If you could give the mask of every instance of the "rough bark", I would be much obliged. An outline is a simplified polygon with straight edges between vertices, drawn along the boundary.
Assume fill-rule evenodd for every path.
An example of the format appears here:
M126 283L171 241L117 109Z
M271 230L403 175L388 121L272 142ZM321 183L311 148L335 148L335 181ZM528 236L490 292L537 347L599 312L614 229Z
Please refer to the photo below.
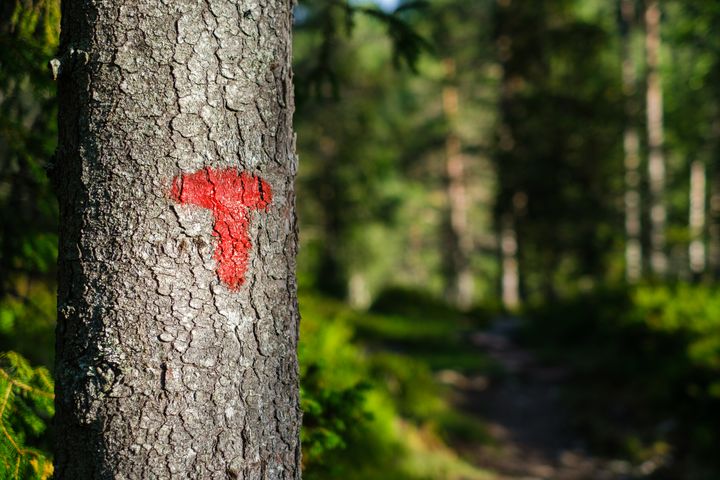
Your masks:
M625 184L625 227L626 241L625 248L626 270L626 279L631 283L637 282L642 275L641 213L639 136L636 123L638 110L638 103L636 98L637 82L634 59L632 53L632 39L635 21L635 13L634 0L621 0L622 62L622 80L625 99L625 125L623 143L624 148Z
M445 58L444 65L447 85L442 90L443 109L449 128L445 141L445 152L447 183L447 194L450 231L450 242L447 254L449 266L448 298L457 308L468 309L472 305L474 285L470 259L473 247L468 221L468 197L464 182L465 163L460 139L455 130L458 113L459 92L455 84L456 78L456 68L454 60Z
M60 136L54 177L61 210L57 344L56 479L244 478L295 479L300 477L296 283L294 272L296 233L293 181L297 165L291 121L293 106L291 75L291 2L287 0L228 1L152 0L64 0L59 63ZM241 181L255 186L258 210L226 212L223 205L181 204L182 193L173 191L173 179L209 168L224 172L247 172ZM250 246L247 270L240 270L243 279L227 285L217 270L219 229L234 219L247 221L247 232L231 240ZM272 201L264 183L253 183L257 177L272 188Z
M668 267L668 261L665 249L666 212L665 195L665 180L666 170L664 146L663 97L659 68L661 40L660 32L661 16L659 0L647 0L645 9L647 82L646 89L646 104L648 147L648 172L650 211L650 266L653 274L660 276L666 275Z

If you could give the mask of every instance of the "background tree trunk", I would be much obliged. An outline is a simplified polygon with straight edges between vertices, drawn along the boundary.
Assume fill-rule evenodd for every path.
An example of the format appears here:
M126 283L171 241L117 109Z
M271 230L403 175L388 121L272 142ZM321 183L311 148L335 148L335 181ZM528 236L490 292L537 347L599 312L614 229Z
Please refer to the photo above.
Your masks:
M520 305L520 282L517 249L517 240L513 217L508 213L502 218L500 239L501 267L502 272L501 283L501 294L504 307L509 310L516 310Z
M720 126L716 123L713 129L713 156L711 157L708 187L709 191L708 214L708 244L707 255L708 269L712 279L716 280L720 278L720 159Z
M469 230L468 219L468 199L464 177L465 165L460 139L455 130L458 114L459 94L456 84L456 65L453 59L448 58L444 60L446 83L442 90L443 109L449 128L445 141L445 151L447 182L447 193L450 230L450 244L448 250L450 272L448 286L448 297L453 304L459 308L466 309L472 305L474 285L470 259L473 247L472 237Z
M695 279L699 279L705 271L706 265L706 252L704 238L704 232L706 220L706 171L704 163L698 160L694 160L691 164L689 198L689 227L691 239L689 247L689 263L691 273Z
M636 98L637 90L637 78L632 51L632 40L635 21L635 0L622 0L620 5L622 22L621 26L622 38L622 79L625 102L624 154L625 176L625 230L626 240L625 249L626 271L626 279L631 283L637 282L642 276L641 212L639 136L637 126L638 103Z
M291 79L291 1L237 2L217 0L203 2L146 0L132 2L65 0L63 12L59 81L60 137L54 177L61 210L57 344L56 479L129 478L253 478L294 479L300 477L296 283L295 274L296 231L293 181L297 165L291 121L294 106ZM214 171L243 177L243 199L216 198L208 208L180 203L190 192L178 175L195 173L212 184L212 195L219 194L224 180L207 176ZM243 245L250 248L247 268L235 284L224 281L216 258L233 254ZM236 208L228 226L232 250L215 250L223 225L220 208ZM246 196L252 194L268 207L249 212Z
M706 173L708 194L707 217L707 268L712 280L720 279L720 120L716 119L712 124L709 141L710 149L710 153ZM714 91L716 98L720 97L719 92ZM713 68L719 68L717 65Z
M666 275L668 267L668 261L665 249L666 212L665 195L665 180L666 170L664 150L663 96L659 68L661 39L660 32L661 13L658 0L646 0L646 8L645 13L647 82L646 97L648 147L648 172L650 204L650 264L653 274L660 276Z

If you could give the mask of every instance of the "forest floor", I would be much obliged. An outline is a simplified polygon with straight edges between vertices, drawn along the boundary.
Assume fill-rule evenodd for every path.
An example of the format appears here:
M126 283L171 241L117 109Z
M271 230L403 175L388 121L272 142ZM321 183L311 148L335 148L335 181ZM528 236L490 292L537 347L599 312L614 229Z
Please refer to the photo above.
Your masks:
M466 443L453 446L463 457L479 467L495 472L498 480L622 480L642 478L635 467L624 461L598 458L588 452L583 442L571 429L572 413L567 411L562 402L561 393L565 382L569 381L570 373L567 369L543 365L531 352L524 349L513 340L513 334L519 323L516 319L507 318L495 320L488 329L472 334L472 343L499 365L503 373L495 378L482 375L462 374L449 370L439 372L440 381L453 386L453 403L465 413L481 420L487 425L488 441L481 444Z

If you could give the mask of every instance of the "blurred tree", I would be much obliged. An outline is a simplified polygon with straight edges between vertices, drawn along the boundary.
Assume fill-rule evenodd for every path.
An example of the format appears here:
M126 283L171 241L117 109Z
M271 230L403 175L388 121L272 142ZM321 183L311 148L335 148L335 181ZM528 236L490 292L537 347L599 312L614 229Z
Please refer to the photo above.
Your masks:
M641 236L642 209L640 187L641 183L640 164L640 144L637 124L639 109L637 98L637 77L636 73L637 63L633 55L633 35L636 24L636 0L620 0L620 21L622 57L622 72L623 90L625 97L625 122L623 143L625 159L625 252L626 279L631 283L635 283L641 278L643 260Z
M398 168L402 155L403 135L409 128L403 88L407 72L415 69L420 53L429 46L413 27L414 21L427 2L418 1L400 2L394 9L386 11L370 3L342 1L314 0L299 5L296 20L295 68L297 76L299 149L303 159L299 180L300 188L309 193L300 198L299 213L305 234L301 262L313 286L323 292L339 298L347 298L356 307L368 307L374 285L392 275L394 265L388 261L398 248L397 231L390 233L387 228L395 226L399 191ZM388 64L409 67L389 71Z
M482 216L483 210L490 210L482 203L484 198L493 196L493 184L487 180L494 175L487 153L492 133L493 108L497 85L493 80L494 57L492 53L490 23L492 8L491 1L465 2L454 0L435 1L429 19L431 23L431 37L442 66L442 105L445 127L444 140L445 186L447 199L446 218L441 225L447 232L444 244L446 277L446 298L457 307L467 310L477 298L478 287L480 236L492 227ZM473 29L471 25L482 25Z
M14 350L46 366L52 363L55 298L55 261L57 250L57 208L45 174L45 168L53 150L56 134L54 89L45 65L57 44L60 12L59 1L53 0L23 1L0 3L0 353L0 389L2 393L2 432L0 443L0 478L46 479L52 475L51 457L48 453L50 442L48 428L53 411L53 384L45 367L31 368L26 360Z
M501 264L501 277L500 281L502 302L505 308L512 311L517 309L520 305L520 276L518 260L518 249L517 234L515 226L515 216L507 213L499 220L500 228L499 240L500 244L499 253Z
M606 56L611 38L607 31L615 26L606 20L613 6L599 1L589 13L581 13L576 2L561 0L547 0L535 2L516 2L498 0L495 21L497 53L503 71L495 159L498 171L499 190L496 211L499 224L515 226L521 292L541 295L546 299L605 278L610 274L607 261L614 255L618 221L617 199L621 198L620 185L615 181L622 166L617 149L621 135L621 99L619 79L610 76L618 62Z
M714 281L720 279L720 119L715 119L712 123L713 136L714 140L711 145L713 153L712 158L712 162L709 167L711 173L709 190L710 190L709 202L708 227L708 265ZM720 82L720 65L718 64L716 76ZM715 99L716 102L720 101L720 94Z
M703 236L705 225L706 181L706 168L704 162L700 160L695 160L691 162L690 175L689 202L689 221L688 219L690 234L689 257L690 269L696 280L699 279L705 271L706 262L705 245Z
M408 129L407 113L394 95L398 84L405 81L402 72L388 70L386 61L390 55L386 38L382 36L380 26L365 19L359 21L351 42L337 46L339 53L333 67L342 88L340 99L326 98L309 99L301 105L297 119L299 151L303 158L298 180L300 189L308 194L299 197L299 214L303 232L300 264L313 287L337 298L349 298L355 306L367 306L374 281L392 274L398 236L395 230L400 182L398 176L404 136ZM299 31L296 46L296 62L303 63L307 57L314 55L315 32Z
M648 152L648 181L649 185L650 245L649 257L651 272L655 275L663 277L668 273L668 262L666 248L667 213L665 185L666 181L666 170L664 136L663 107L663 95L660 72L661 36L660 32L661 20L661 12L659 0L646 0L644 13L645 25L646 87L647 140Z
M219 0L202 3L64 1L59 59L53 61L59 73L60 139L52 176L60 203L60 236L57 353L56 478L110 478L210 477L300 479L300 424L297 352L298 321L294 264L296 247L294 176L297 166L292 128L293 97L291 79L291 3L266 0L238 5ZM214 236L221 237L213 255Z
M437 184L427 179L423 182L427 189L440 188L445 199L438 227L443 266L444 294L447 301L459 308L466 309L476 302L483 290L495 290L484 285L492 285L490 273L484 262L488 250L493 257L496 243L492 237L491 205L494 194L494 173L489 154L492 135L497 87L497 70L492 48L490 23L492 8L492 1L465 2L454 0L438 0L431 5L424 23L424 29L431 40L435 55L426 62L421 71L425 78L415 84L414 92L419 96L418 113L428 119L417 127L426 140L419 161L442 181ZM436 100L439 92L440 106Z
M445 71L445 85L442 91L443 112L449 127L445 141L445 155L447 182L449 240L447 251L449 268L450 272L448 282L447 295L450 301L459 308L467 309L472 305L474 284L470 260L472 253L473 245L468 216L469 199L465 187L465 160L460 139L456 131L459 103L459 94L456 82L456 61L451 58L444 58L443 62Z
M385 37L391 42L392 61L395 66L405 65L414 70L421 54L430 46L417 32L410 20L416 10L422 9L429 3L424 0L399 0L395 8L389 11L384 10L371 1L359 2L348 0L308 0L297 6L295 17L295 30L299 35L308 34L316 41L312 53L300 55L295 62L299 77L296 81L298 102L301 107L306 100L321 98L338 98L341 85L347 85L347 78L343 81L337 67L344 47L359 20L372 18L385 29Z
M689 163L690 180L690 197L689 208L695 212L690 231L690 257L695 266L690 268L696 278L703 272L703 256L711 276L715 280L720 277L720 122L720 91L717 87L720 82L720 41L708 33L720 28L720 12L714 2L673 2L665 7L670 9L669 40L673 48L673 61L682 62L682 68L668 69L668 76L673 83L669 92L668 127L672 133L673 147L680 150ZM700 188L702 183L701 166L705 173L709 199L706 212L701 212L706 202L706 193L700 194ZM707 248L705 248L705 237L707 233ZM693 180L692 170L696 172Z
M56 47L59 30L59 2L54 0L3 2L0 6L0 226L0 350L16 350L47 366L52 360L52 341L55 265L57 250L57 207L44 171L54 147L56 132L54 90L45 64Z
M664 125L668 156L667 167L668 243L673 277L700 280L704 275L707 265L712 263L715 256L714 238L713 203L708 201L707 188L709 184L712 198L717 122L719 102L713 87L717 77L718 42L706 34L718 22L718 13L710 2L667 2L662 5L664 12L663 38L666 63L661 72L664 85Z

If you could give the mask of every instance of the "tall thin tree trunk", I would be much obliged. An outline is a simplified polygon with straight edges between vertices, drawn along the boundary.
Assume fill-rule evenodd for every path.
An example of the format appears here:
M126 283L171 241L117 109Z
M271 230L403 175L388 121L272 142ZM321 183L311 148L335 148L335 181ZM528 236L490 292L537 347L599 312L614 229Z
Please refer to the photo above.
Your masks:
M711 274L714 279L720 278L720 172L716 164L712 171L710 184L709 205L708 247L708 264Z
M720 276L720 121L717 120L713 123L712 134L710 141L711 149L711 158L708 168L709 183L708 220L708 244L707 259L709 271L713 279L717 280Z
M239 3L222 0L200 2L152 0L134 2L63 0L61 56L52 63L59 75L60 135L54 179L61 211L57 344L56 479L243 478L300 479L296 282L294 273L296 242L293 180L297 165L291 121L294 100L290 74L292 2L263 0Z
M501 285L503 306L510 310L516 309L520 303L520 282L518 258L517 237L514 224L514 220L511 215L507 214L501 219L500 249L502 261L502 276Z
M366 309L371 306L372 298L366 276L363 272L355 271L350 276L348 283L348 294L347 302L353 307L357 309Z
M663 97L659 68L661 39L660 32L661 14L659 0L646 0L645 18L646 34L646 54L647 76L646 98L648 143L648 171L650 202L650 264L652 272L661 277L667 275L668 261L665 246L666 240L665 236L666 224L665 184L666 168L664 150Z
M635 0L621 0L622 26L622 76L623 90L625 97L625 122L624 139L625 193L624 197L625 209L625 227L626 241L625 248L626 270L626 279L631 283L637 282L642 275L641 212L640 177L639 135L636 123L638 111L638 103L636 98L637 82L634 59L632 53L632 35L635 22Z
M715 120L713 123L709 140L709 149L710 153L707 167L708 187L707 240L707 264L708 270L712 279L716 280L720 278L720 120Z
M451 301L458 307L464 309L468 308L472 305L474 284L470 260L473 247L468 221L468 198L464 182L464 172L465 168L460 139L456 131L456 127L458 112L458 89L456 85L456 67L453 59L445 59L444 63L446 78L446 84L442 91L443 108L449 127L445 143L448 207L451 232L451 244L448 252L450 267L450 273L448 295Z
M705 216L706 194L706 172L704 162L696 160L692 162L691 167L689 199L690 200L689 219L689 225L691 240L689 247L689 258L690 270L693 276L697 279L704 273L706 266L706 254L704 238L704 231L706 220Z

